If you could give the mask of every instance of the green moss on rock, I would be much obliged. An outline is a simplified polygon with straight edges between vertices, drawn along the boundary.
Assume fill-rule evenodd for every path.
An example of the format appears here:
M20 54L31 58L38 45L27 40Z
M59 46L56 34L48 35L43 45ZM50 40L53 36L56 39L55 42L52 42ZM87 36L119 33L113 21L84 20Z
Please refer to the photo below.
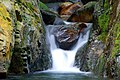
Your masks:
M30 69L30 71L42 70L47 69L50 67L49 64L50 57L49 50L47 50L45 42L45 32L44 27L42 23L42 19L40 11L41 8L47 10L47 6L38 0L0 0L0 72L4 72L7 73L8 68L10 65L9 72L12 73L20 73L29 72L29 70L28 69ZM37 66L36 69L33 69L34 66ZM26 71L26 67L27 68L28 71ZM42 56L45 56L43 59ZM12 55L12 60L11 58ZM43 66L38 66L41 65ZM49 59L48 57L49 55ZM11 65L10 63L11 61ZM41 63L42 62L44 63Z
M116 55L120 53L120 21L119 21L115 24L114 31L114 47L112 51L112 56L110 57L115 57ZM119 15L120 17L120 14Z
M108 28L110 17L110 8L109 4L107 0L105 0L104 8L104 12L98 17L98 24L101 30L101 34L99 35L98 39L103 40L101 41L105 42L108 32L107 28L108 30Z
M119 69L120 70L119 66L120 66L118 63L120 62L117 60L120 52L120 7L119 9L120 4L119 6L120 1L118 0L115 1L114 4L109 5L111 4L107 1L109 0L105 0L104 8L105 10L103 14L99 16L98 21L98 23L102 31L99 37L99 39L103 41L105 45L105 47L103 53L98 60L97 65L95 69L95 71L98 75L101 74L103 75L101 76L106 76L110 78L119 78L120 73ZM111 3L114 0L110 0ZM109 15L112 14L114 15Z

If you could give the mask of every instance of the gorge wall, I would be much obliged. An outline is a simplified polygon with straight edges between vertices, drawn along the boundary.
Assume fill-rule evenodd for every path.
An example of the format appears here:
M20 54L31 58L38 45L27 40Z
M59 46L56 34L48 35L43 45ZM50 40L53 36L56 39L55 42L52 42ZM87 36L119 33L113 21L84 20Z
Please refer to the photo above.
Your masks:
M96 4L94 12L94 17L95 19L93 23L94 23L93 30L90 37L89 42L85 51L83 49L82 54L83 55L79 55L80 61L79 61L82 65L80 69L84 71L92 71L97 74L101 76L106 76L110 78L119 79L120 75L119 69L120 63L119 59L120 49L120 16L120 1L118 0L99 0Z
M98 60L97 65L95 70L99 69L98 70L97 73L101 74L101 76L104 72L105 73L104 76L108 76L109 78L113 78L117 77L119 79L120 76L118 75L120 75L119 68L120 70L119 65L120 67L119 63L120 63L118 59L119 59L120 47L120 23L119 25L120 21L120 2L119 0L113 1L115 0L105 0L104 3L103 14L101 14L98 18L98 22L99 26L101 29L101 33L98 38L100 41L101 39L104 44L105 45L102 53Z
M42 23L42 19L39 8L41 8L38 6L39 2L40 1L34 0L0 0L0 78L3 74L5 77L7 72L12 73L27 73L38 70L44 70L50 68L51 66L50 57L52 56L49 54L49 50L47 50L46 46L45 37L45 33L44 28Z

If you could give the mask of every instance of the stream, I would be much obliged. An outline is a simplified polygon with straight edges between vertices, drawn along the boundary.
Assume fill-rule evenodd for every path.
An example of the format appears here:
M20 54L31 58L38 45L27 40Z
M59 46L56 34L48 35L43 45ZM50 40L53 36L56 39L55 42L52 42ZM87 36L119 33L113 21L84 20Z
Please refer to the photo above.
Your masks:
M9 79L7 80L106 80L108 79L99 78L93 75L94 74L90 74L76 73L52 73L46 72L48 73L44 72L40 72L42 73L37 74L39 73L35 74L33 74L19 75L15 76L17 75L14 76L14 75L8 77Z

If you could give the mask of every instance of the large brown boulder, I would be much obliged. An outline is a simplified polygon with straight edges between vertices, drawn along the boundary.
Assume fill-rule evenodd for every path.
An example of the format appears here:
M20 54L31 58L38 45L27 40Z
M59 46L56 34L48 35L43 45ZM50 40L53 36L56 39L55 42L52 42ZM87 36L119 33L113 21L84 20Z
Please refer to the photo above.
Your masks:
M63 20L67 20L76 10L83 6L82 3L79 2L75 3L67 2L63 2L65 3L62 3L58 9L58 13L61 17Z
M75 4L68 2L66 2L60 5L58 13L61 15L71 15L78 9L82 6L84 6L80 3L75 3Z
M68 21L73 22L90 22L94 19L93 18L94 7L96 3L94 0L94 2L90 2L85 5L77 10L77 11L72 14L68 20Z

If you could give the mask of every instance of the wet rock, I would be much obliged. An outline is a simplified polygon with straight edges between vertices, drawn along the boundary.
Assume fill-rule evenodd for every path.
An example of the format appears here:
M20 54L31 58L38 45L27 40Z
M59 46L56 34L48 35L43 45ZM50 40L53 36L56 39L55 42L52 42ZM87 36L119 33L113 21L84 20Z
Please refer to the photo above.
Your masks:
M12 41L12 37L13 35L12 34L13 30L11 17L10 16L8 7L6 7L5 3L0 1L0 78L6 78L9 65L10 64L11 56L12 52L11 54L12 45L10 45L15 43L13 42ZM11 8L10 4L9 7L10 8ZM5 1L6 3L8 2L6 1Z
M76 10L82 6L84 6L80 3L74 3L76 4L66 2L66 3L61 4L61 7L60 5L58 13L61 15L69 15L73 14Z
M58 10L58 14L61 14L62 9L63 9L73 4L74 3L68 2L63 2L65 3L61 3L59 6Z
M41 10L41 15L42 13L43 20L46 25L51 24L51 26L54 22L56 17L54 14L49 14L51 13L43 10Z
M71 49L74 44L75 46L75 44L77 41L79 37L79 35L84 29L84 28L88 27L83 23L82 24L74 25L71 26L73 27L69 27L69 24L68 27L64 27L66 26L67 26L67 25L60 27L54 35L55 35L56 42L57 42L60 48L67 50Z
M82 23L78 25L78 33L81 34L79 33L84 32L84 28L87 28L87 25L83 23Z
M63 2L65 3L61 3L59 7L63 9L64 8L73 4L72 2Z
M91 22L93 19L94 5L95 7L96 2L90 2L88 3L82 7L80 8L70 16L70 19L69 17L67 21L72 22Z
M65 28L60 28L57 33L58 34L55 34L56 41L58 42L60 48L67 50L71 48L77 41L79 37L78 34L78 32L74 30Z
M98 23L99 25L102 30L101 33L98 38L103 41L105 46L104 45L103 53L98 59L96 67L94 71L99 75L106 76L109 78L114 79L120 79L119 75L120 73L119 61L118 63L117 61L119 60L120 44L120 35L119 37L120 33L120 26L119 28L120 24L119 25L120 21L120 2L119 0L115 1L114 0L106 1L103 0L103 3L99 2L99 4L103 10L103 11L100 15L99 13L98 20L99 18ZM101 11L100 9L99 12ZM115 12L117 13L114 13Z
M46 48L45 39L45 33L43 27L41 12L38 10L42 10L41 9L38 5L36 0L34 1L30 0L24 1L26 0L22 0L17 1L10 1L8 2L13 2L14 5L13 6L14 8L12 13L11 11L12 18L14 26L14 36L13 34L14 39L13 40L15 44L11 51L12 51L13 55L12 56L11 63L9 68L9 72L12 73L20 74L21 73L27 73L32 72L38 70L43 70L47 69L51 67L51 63L50 58L51 60L51 54L49 54L49 50ZM12 15L12 14L16 14L14 15ZM38 2L39 4L39 1Z
M88 68L88 63L86 57L87 59L87 51L86 53L87 50L87 46L89 45L86 44L78 50L75 57L75 61L74 65L78 67L81 71L90 71L89 66Z
M58 14L54 13L54 11L48 10L41 10L41 15L42 13L43 20L46 25L54 25L52 24L56 25L60 25L65 23L63 21Z
M50 10L56 12L54 13L58 13L58 9L60 5L60 3L58 2L56 3L46 3L46 5Z
M88 55L87 53L88 57L88 63L90 70L93 70L95 67L97 63L97 59L103 54L104 45L101 41L97 40L95 40L89 44L90 49L89 47L88 50Z

